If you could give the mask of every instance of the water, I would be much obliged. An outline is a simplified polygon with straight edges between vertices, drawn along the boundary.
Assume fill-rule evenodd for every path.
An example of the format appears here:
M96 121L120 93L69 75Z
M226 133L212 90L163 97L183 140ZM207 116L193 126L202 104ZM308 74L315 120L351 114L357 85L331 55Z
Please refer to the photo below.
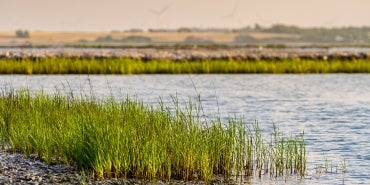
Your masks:
M222 120L226 120L230 116L242 116L248 122L258 120L264 132L270 133L274 122L284 133L296 135L304 130L308 153L308 173L305 179L301 180L293 179L286 181L296 184L370 184L370 74L327 74L325 75L147 75L117 76L55 75L50 76L42 75L33 76L11 75L0 76L0 86L4 91L10 87L17 89L26 88L36 91L42 89L47 93L62 92L71 93L75 95L92 95L98 98L113 96L117 98L123 98L127 96L134 96L148 103L156 105L160 97L169 104L172 96L176 96L183 103L190 99L196 100L199 93L205 115L212 117L220 115ZM317 165L324 165L327 159L331 173L317 174L315 169ZM284 178L273 181L253 179L253 184L262 184L269 183L285 184ZM336 164L342 169L343 158L346 162L347 173L336 172Z

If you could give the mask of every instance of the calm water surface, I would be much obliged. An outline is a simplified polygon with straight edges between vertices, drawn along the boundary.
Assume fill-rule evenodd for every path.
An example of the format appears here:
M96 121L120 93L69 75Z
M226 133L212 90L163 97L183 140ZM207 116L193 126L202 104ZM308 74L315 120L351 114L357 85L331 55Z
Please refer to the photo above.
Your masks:
M37 92L41 89L48 93L61 92L72 92L76 95L92 95L98 98L113 96L117 98L123 98L127 96L134 96L148 103L157 104L160 97L166 102L171 103L171 96L177 96L180 102L186 102L190 99L195 100L199 93L206 116L213 117L220 114L222 120L226 120L230 116L243 116L246 122L258 120L265 133L271 133L273 122L287 135L296 135L304 130L308 146L308 174L304 180L287 180L292 184L370 184L370 75L364 74L335 74L333 75L148 75L114 76L59 75L46 76L42 75L36 76L8 75L0 76L0 85L4 91L11 87L16 89L27 88ZM344 158L347 163L347 173L335 173L335 166L332 173L327 173L319 175L315 173L315 167L324 163L325 159L329 160L329 165L340 165ZM263 180L254 179L252 184L284 184L285 180L281 179L270 182Z

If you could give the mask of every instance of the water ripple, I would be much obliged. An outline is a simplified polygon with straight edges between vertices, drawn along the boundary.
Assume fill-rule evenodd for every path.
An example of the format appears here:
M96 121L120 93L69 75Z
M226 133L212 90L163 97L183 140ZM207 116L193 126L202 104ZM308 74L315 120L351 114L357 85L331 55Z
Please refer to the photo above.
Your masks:
M185 102L189 100L196 102L199 94L206 116L214 117L219 114L224 122L230 116L243 116L247 122L253 122L256 118L261 125L261 129L268 134L272 132L272 124L274 123L279 126L280 130L287 134L298 134L304 130L309 154L309 171L313 171L306 179L292 182L294 184L370 184L370 141L370 74L333 74L331 75L131 75L119 76L115 75L101 76L71 75L56 75L52 76L42 75L27 76L17 75L4 75L0 77L0 85L3 91L9 90L11 86L15 89L28 88L33 91L38 91L42 89L47 93L61 92L72 93L76 95L93 95L98 98L113 96L119 99L127 96L134 96L148 103L157 104L161 96L165 103L171 104L173 96L177 97L180 102ZM317 176L314 171L316 165L322 164L327 160L339 165L345 160L347 164L347 173L343 174L328 173ZM254 183L259 184L258 179Z

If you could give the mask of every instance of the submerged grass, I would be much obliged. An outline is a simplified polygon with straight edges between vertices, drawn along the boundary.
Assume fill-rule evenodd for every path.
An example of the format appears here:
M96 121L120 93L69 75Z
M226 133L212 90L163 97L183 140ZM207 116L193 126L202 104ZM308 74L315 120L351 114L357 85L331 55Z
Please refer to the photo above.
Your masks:
M190 61L153 60L147 61L125 58L99 59L54 58L44 58L35 60L23 59L19 60L11 59L0 59L0 74L179 74L202 73L206 74L213 73L228 73L232 74L237 73L370 73L370 60L363 59L355 60L310 60L296 59L276 60L278 61L264 60L251 61L245 60L241 61L231 60L212 60Z
M62 163L75 166L79 169L89 173L93 177L101 178L122 177L128 178L157 179L165 179L200 180L208 182L216 175L223 175L226 180L255 175L285 176L291 175L304 176L306 168L306 154L305 143L303 134L299 137L283 137L277 129L269 142L262 138L261 130L257 122L249 125L243 123L241 119L230 118L227 124L222 123L217 119L210 121L206 124L202 123L198 110L194 110L194 106L190 102L185 110L180 109L175 100L175 109L166 107L163 103L159 103L158 107L148 106L139 101L128 98L121 100L111 98L100 100L89 98L76 98L62 94L46 95L42 93L32 94L28 91L13 91L0 94L0 143L2 147L9 144L13 151L22 152L26 155L35 154L47 163Z

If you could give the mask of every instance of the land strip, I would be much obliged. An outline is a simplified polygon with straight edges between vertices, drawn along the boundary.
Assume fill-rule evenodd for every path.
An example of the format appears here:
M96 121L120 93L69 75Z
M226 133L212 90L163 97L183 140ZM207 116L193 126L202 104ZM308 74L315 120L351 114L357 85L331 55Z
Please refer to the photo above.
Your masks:
M130 58L145 61L163 59L177 61L216 60L275 60L298 59L321 60L336 60L370 59L370 49L352 48L348 49L334 48L329 49L321 48L287 48L283 49L273 48L193 48L159 48L153 47L155 48L0 48L0 59L36 59L53 57L76 58L96 58Z

